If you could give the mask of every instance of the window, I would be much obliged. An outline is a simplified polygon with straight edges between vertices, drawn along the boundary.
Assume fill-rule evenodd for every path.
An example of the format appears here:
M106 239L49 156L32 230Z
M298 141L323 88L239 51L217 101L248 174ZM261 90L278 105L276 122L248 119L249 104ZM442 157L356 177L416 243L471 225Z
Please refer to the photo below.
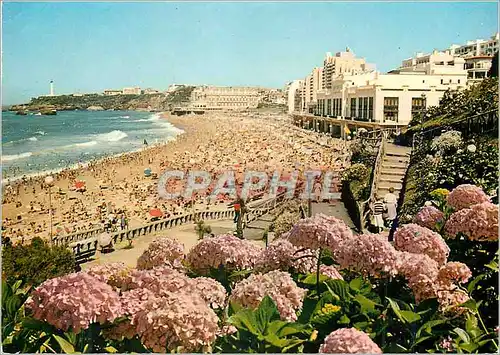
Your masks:
M384 121L389 120L397 122L398 120L398 110L399 98L397 97L385 97L384 100Z
M351 118L356 117L356 100L357 102L356 98L351 98L350 112L350 116Z
M422 113L425 109L426 103L426 99L422 97L415 97L417 98L412 98L412 108L411 115L412 113L412 118L415 118L415 116Z
M371 121L373 118L373 97L369 97L368 100L368 119Z
M364 101L363 108L363 112L362 116L364 120L367 120L368 118L368 97L364 97L366 98L363 98L363 103Z
M460 79L458 79L458 84L460 84Z
M364 102L363 98L359 98L359 103L358 114L357 118L359 119L359 118L363 119L364 118L363 116Z
M328 116L332 115L332 101L333 100L329 99L327 101L327 115L330 115Z
M443 78L442 80L441 78L440 83L443 84L444 82Z

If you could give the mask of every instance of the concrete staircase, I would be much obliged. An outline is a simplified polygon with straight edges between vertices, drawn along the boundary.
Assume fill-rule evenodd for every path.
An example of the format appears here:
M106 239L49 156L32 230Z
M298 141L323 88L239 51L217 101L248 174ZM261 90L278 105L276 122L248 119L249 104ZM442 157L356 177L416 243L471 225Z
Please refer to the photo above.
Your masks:
M378 180L377 189L376 193L381 197L385 196L389 192L389 188L392 187L395 189L395 195L398 196L402 188L402 184L409 162L411 149L407 147L398 146L391 143L386 143L385 153L384 155Z

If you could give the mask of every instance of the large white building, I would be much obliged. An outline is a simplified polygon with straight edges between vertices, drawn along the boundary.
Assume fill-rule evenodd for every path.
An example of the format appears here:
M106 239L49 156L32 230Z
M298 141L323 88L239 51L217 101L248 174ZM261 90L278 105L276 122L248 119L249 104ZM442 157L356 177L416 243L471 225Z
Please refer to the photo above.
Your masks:
M491 67L492 58L499 49L499 33L497 33L487 40L481 39L477 39L473 41L469 41L463 45L458 45L454 44L442 51L434 51L430 54L417 53L415 57L404 60L400 70L415 66L419 66L425 62L438 63L435 65L445 65L453 58L464 58L464 68L467 72L467 78L469 83L473 83L481 80L487 78L488 72Z
M301 103L302 87L305 81L301 80L294 80L286 86L286 97L288 109L288 113L290 113L301 110L300 103Z
M320 90L317 95L318 104L314 113L323 116L328 116L356 120L382 123L391 122L407 124L415 114L420 113L427 107L438 105L440 99L448 89L455 90L465 88L467 77L465 69L458 70L456 65L448 65L454 69L447 68L440 73L432 72L432 65L427 66L431 72L419 71L402 71L385 74L374 72L354 75L348 74L342 74L332 82L332 88Z
M191 92L191 106L194 108L199 108L205 110L227 110L257 108L260 101L261 94L260 96L261 89L253 87L226 87L204 86L198 86Z

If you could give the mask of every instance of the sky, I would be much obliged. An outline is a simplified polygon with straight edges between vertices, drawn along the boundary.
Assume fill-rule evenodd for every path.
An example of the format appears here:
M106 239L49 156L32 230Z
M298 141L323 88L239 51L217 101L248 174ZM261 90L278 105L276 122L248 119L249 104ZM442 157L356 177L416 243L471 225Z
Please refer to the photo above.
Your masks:
M357 56L365 58L383 72L396 68L402 61L418 52L428 52L479 38L488 38L498 30L498 2L359 2L355 3L337 2L176 2L25 3L4 2L2 24L2 100L3 105L27 102L30 98L49 93L49 80L54 80L56 94L100 92L107 89L135 86L165 89L171 84L203 84L233 86L258 86L282 88L286 82L304 77L316 66L321 66L325 53L342 51L348 46Z

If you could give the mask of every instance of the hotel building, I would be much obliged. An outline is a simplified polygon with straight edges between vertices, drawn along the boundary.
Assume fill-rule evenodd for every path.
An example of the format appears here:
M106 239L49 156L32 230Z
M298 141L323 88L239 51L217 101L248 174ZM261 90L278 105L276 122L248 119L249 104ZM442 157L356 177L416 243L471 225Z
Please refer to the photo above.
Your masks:
M204 86L198 86L191 92L191 107L206 110L239 110L253 108L257 108L260 101L261 93L262 89L253 87L226 87Z
M494 55L499 49L499 33L497 33L487 40L481 39L477 39L473 41L469 41L463 45L458 45L454 44L442 51L435 51L431 54L425 54L419 53L413 58L403 61L403 67L407 67L413 65L417 65L426 61L433 61L433 57L441 56L444 57L457 57L465 59L464 68L467 72L468 84L473 83L481 80L487 78L489 69L491 68L491 62ZM448 62L445 58L443 61Z
M318 105L314 112L317 115L371 122L408 124L414 115L421 112L427 107L438 105L440 99L448 89L456 90L466 88L467 74L464 68L464 58L453 58L441 65L441 55L433 59L384 74L376 72L357 74L342 74L333 80L331 89L319 90L317 94ZM439 62L434 61L439 57Z
M142 92L140 88L138 87L129 87L127 88L123 88L122 93L122 94L127 95L141 95Z

